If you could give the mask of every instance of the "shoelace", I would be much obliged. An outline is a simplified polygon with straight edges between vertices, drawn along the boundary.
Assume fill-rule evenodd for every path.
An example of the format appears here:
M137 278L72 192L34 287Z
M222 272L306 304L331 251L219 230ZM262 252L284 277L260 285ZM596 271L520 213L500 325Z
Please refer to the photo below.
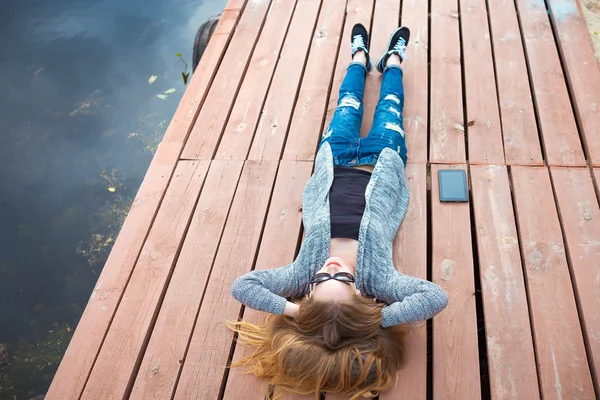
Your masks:
M353 37L352 46L353 50L362 49L366 49L366 48L362 35L356 35Z
M407 58L405 54L406 46L406 40L402 37L400 37L394 46L391 52L391 53L396 52L403 60Z

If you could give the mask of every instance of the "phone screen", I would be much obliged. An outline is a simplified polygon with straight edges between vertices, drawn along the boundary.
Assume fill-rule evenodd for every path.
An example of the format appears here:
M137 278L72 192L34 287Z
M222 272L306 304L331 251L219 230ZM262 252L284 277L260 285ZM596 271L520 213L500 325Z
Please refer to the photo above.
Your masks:
M439 170L438 173L439 182L440 202L468 202L468 190L466 178L466 171L461 169L453 169L451 170Z

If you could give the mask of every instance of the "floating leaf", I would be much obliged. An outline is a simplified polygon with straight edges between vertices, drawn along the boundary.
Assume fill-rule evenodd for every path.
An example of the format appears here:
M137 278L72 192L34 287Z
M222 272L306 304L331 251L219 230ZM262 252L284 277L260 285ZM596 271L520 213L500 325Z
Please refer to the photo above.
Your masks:
M162 94L157 94L156 97L163 100L167 99L168 95Z
M167 90L163 93L167 95L170 94L175 93L176 91L176 89L175 88L171 88Z
M116 190L116 188L111 186L112 187L108 187L108 191L111 192L115 192Z
M181 53L177 53L176 56L177 57L182 57L182 54Z
M474 120L470 120L472 121L469 121L467 125L470 126L471 126L475 125L476 121Z
M185 85L186 84L187 84L188 79L189 77L189 73L186 73L182 72L182 77Z
M149 85L150 84L153 84L157 79L158 77L156 75L152 75L148 80Z

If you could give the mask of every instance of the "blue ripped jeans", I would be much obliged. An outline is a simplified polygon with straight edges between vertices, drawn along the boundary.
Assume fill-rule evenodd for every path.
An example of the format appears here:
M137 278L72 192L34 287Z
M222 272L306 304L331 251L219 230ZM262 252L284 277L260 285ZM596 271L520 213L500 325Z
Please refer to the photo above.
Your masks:
M393 65L387 66L384 71L380 93L380 98L375 113L372 127L368 135L364 138L360 138L360 130L363 114L363 99L366 73L366 69L362 64L353 62L349 66L345 77L340 89L337 109L329 126L323 135L319 146L328 141L332 150L334 165L353 166L365 164L375 166L380 153L385 148L391 148L399 154L405 165L407 161L407 150L404 131L402 114L404 102L404 91L402 79L402 70L399 66Z

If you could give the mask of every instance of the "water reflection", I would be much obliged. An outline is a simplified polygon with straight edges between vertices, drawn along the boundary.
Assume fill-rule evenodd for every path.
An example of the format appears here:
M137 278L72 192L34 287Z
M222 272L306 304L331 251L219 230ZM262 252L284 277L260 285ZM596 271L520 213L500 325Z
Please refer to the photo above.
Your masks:
M138 0L126 1L36 0L22 1L8 0L0 4L0 399L28 399L45 391L85 305L130 202L141 182L155 147L160 140L185 88L181 76L183 65L175 55L179 52L189 64L192 58L191 49L196 29L210 16L221 11L227 0ZM155 96L167 92L164 100ZM148 81L153 75L157 77L153 84Z

